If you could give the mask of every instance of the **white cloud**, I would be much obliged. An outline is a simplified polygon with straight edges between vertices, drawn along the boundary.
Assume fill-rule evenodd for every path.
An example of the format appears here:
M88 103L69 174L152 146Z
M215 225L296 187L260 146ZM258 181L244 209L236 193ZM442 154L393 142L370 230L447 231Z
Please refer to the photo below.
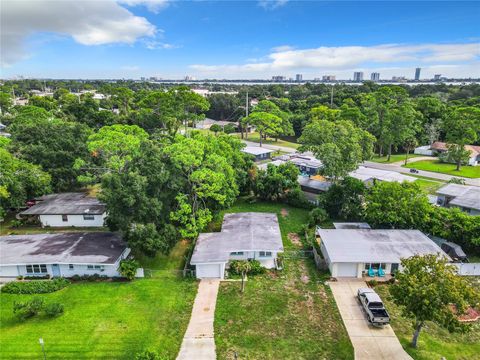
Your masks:
M169 49L173 49L180 48L181 46L163 42L156 40L145 40L145 43L144 41L146 48L147 48L151 50L160 49L164 49L168 50Z
M80 1L70 0L2 0L1 36L2 54L1 62L3 67L10 65L29 56L25 43L29 36L36 33L52 33L70 36L77 42L84 45L97 45L117 43L133 44L140 37L153 37L157 31L156 27L143 17L136 16L113 0L84 0Z
M276 9L285 5L290 0L259 0L257 4L266 10L272 10Z
M118 0L119 3L124 4L128 6L140 6L138 5L144 6L151 12L152 12L156 14L168 5L168 0Z
M372 68L389 64L396 64L397 66L408 67L413 63L423 67L438 64L453 63L478 62L480 55L480 47L478 43L459 43L457 44L423 44L417 45L387 44L372 46L319 47L319 48L295 50L289 47L282 46L274 49L267 57L268 61L242 64L214 65L195 64L190 67L201 73L210 74L219 73L239 76L250 75L268 75L276 72L295 71L313 72L350 70L363 67Z

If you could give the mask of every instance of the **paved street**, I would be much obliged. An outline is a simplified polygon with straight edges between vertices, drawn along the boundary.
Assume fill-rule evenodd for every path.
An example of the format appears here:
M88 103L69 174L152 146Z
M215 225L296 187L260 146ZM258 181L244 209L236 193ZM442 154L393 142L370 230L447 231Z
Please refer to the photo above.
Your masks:
M262 147L266 149L277 150L289 153L293 153L296 152L296 149L291 148L287 147L270 144L262 144ZM253 142L246 140L242 140L247 146L258 147L259 145L259 143Z
M329 283L336 302L354 349L355 360L409 360L413 359L404 351L391 326L386 326L382 328L377 328L369 325L362 308L356 297L358 288L367 287L366 282L359 280L341 280Z
M193 306L191 318L183 340L177 360L216 360L216 354L214 336L214 317L217 297L220 281L216 279L202 279L199 284L198 291Z

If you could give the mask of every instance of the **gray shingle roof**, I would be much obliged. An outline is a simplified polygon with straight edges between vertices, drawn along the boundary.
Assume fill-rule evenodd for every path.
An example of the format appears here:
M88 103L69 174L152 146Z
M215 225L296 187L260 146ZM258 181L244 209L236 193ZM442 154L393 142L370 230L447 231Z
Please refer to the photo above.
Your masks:
M57 194L52 194L43 196L37 199L38 200L37 204L20 213L20 215L60 215L67 214L65 215L102 214L105 212L105 205L95 198L87 196L85 193L61 193Z
M0 265L43 264L49 264L53 263L62 264L89 264L93 263L114 264L127 247L126 243L119 234L108 232L73 232L69 233L60 233L21 235L0 236Z
M243 152L248 154L255 155L266 154L274 152L274 150L268 149L258 146L247 146L241 150Z
M221 232L213 233L202 233L197 240L190 264L220 262L227 262L231 252L244 251L283 251L283 246L277 215L272 213L263 213L248 212L244 213L225 214Z
M480 210L480 187L464 185L454 184L448 184L437 190L437 194L449 196L454 198L448 204L452 205L479 210Z

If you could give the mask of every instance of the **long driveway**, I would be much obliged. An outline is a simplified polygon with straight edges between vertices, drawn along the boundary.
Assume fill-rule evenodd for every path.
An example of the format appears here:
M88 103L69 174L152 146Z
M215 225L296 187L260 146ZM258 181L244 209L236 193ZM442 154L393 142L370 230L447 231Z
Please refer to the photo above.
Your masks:
M220 280L216 279L202 279L199 284L198 290L193 307L190 321L185 334L177 360L216 360L216 354L214 336L214 315Z
M403 349L393 330L389 325L382 328L376 328L368 324L366 317L361 306L356 297L358 288L367 287L365 281L358 281L354 280L348 281L342 279L338 281L329 283L333 294L354 349L355 360L410 360L412 359Z

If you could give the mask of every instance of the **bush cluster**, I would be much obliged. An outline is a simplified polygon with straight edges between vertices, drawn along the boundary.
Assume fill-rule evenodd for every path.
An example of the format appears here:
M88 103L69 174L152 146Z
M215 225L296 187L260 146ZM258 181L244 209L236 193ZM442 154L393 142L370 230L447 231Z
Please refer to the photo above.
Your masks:
M17 316L22 320L25 320L32 317L38 315L42 310L48 317L54 317L63 314L64 310L63 304L54 302L52 303L46 303L43 299L38 297L34 297L33 299L23 302L14 302L13 307L13 313Z
M127 260L125 259L120 262L119 270L120 274L129 280L133 280L135 277L137 270L139 267L139 263L136 261L132 259Z
M104 280L108 279L108 276L104 275L100 275L96 273L89 275L73 275L70 279L73 281L85 281L96 282L94 281Z
M10 282L6 284L1 288L1 292L5 293L16 294L34 294L49 293L57 291L69 285L70 281L66 279L62 278L56 278L52 280L35 280L23 282Z
M266 272L266 270L261 264L258 260L248 260L248 261L250 265L250 270L248 271L248 275L255 275L262 274ZM233 260L230 262L230 266L229 270L230 274L237 275L242 275L236 269L235 262L242 261L244 260Z

